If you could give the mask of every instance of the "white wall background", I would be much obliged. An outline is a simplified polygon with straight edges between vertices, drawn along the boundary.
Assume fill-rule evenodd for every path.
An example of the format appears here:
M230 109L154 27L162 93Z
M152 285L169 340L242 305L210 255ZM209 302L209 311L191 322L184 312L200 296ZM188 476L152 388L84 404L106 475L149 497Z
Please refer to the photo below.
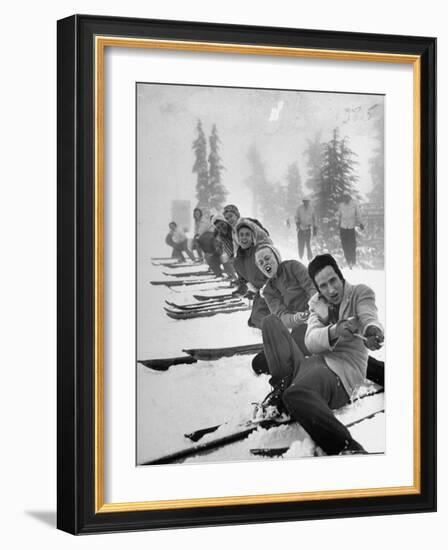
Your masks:
M56 104L56 19L77 13L188 20L399 34L437 36L439 51L439 164L439 276L442 283L447 266L443 235L447 234L447 219L443 205L448 204L446 157L444 152L448 145L446 124L448 87L448 38L442 1L430 0L425 2L378 0L366 5L354 0L322 0L317 3L241 1L212 2L204 0L149 2L107 0L63 1L57 3L22 1L6 4L2 11L0 111L1 158L0 165L0 226L2 261L0 272L0 367L2 374L0 394L0 516L1 520L0 541L4 548L25 548L30 545L48 548L120 548L125 544L137 548L181 546L185 549L257 546L272 548L293 544L303 548L346 548L355 544L362 548L405 547L409 550L425 547L431 540L437 549L444 545L436 540L445 540L448 503L446 471L448 404L439 391L439 512L435 514L384 517L183 530L75 538L55 530L56 418ZM440 362L439 388L447 388L447 374L443 358ZM442 312L439 323L440 343L448 328ZM439 312L448 310L447 296L439 296Z

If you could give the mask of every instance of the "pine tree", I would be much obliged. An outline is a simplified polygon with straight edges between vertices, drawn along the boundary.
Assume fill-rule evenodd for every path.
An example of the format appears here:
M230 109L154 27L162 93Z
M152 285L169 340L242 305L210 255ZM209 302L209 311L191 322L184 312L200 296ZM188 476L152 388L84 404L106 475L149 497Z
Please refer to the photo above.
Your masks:
M221 159L219 153L219 145L220 141L215 123L212 128L212 132L209 139L210 149L210 153L208 157L209 171L209 184L208 188L209 196L209 206L217 211L221 211L224 206L228 192L221 181L221 173L224 168L221 163Z
M296 161L288 166L288 170L286 178L287 180L286 194L284 206L284 219L294 218L293 217L303 195L301 175Z
M252 169L250 176L244 181L252 191L252 210L255 217L259 216L259 209L264 213L266 202L269 206L270 198L269 192L271 188L267 180L265 173L264 165L261 160L259 152L255 144L252 144L248 152L247 157Z
M370 160L370 172L372 180L372 188L368 196L371 203L384 207L384 144L383 109L381 105L377 105L377 117L374 121L374 126L375 136L378 142L378 146L374 149L372 158Z
M197 175L196 192L196 196L200 205L205 206L209 206L210 195L209 188L209 179L207 161L207 148L205 135L202 126L201 120L199 119L196 127L197 131L197 137L193 143L192 147L195 153L195 161L192 169Z
M337 232L336 215L339 205L342 202L344 195L348 194L355 199L359 199L359 195L355 187L358 180L355 170L356 160L354 159L355 153L348 147L347 138L340 139L336 128L333 132L333 137L328 143L324 144L323 152L322 165L320 173L320 181L317 187L315 196L317 212L323 224L322 228L327 239L333 239Z
M307 148L304 153L307 158L307 174L306 185L311 191L313 193L317 192L320 186L321 171L323 162L324 144L322 143L320 134L316 134L313 140L307 140L308 143Z

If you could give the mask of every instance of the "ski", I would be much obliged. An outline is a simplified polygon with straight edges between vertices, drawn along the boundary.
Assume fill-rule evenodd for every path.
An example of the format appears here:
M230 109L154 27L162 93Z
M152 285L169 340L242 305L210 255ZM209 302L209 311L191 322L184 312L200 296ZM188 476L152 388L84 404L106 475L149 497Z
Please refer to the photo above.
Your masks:
M174 263L170 263L165 266L171 269L178 269L183 268L194 267L198 268L202 266L208 268L209 268L208 264L197 260L194 262L188 262ZM157 265L161 265L163 264L159 264Z
M170 358L157 359L143 360L139 360L138 363L153 370L160 371L164 371L168 370L170 366L182 364L192 364L197 362L197 359L188 355L183 356Z
M176 451L151 460L143 463L143 465L154 465L169 464L181 461L192 456L198 455L244 439L253 432L259 428L268 429L294 423L292 419L279 420L273 419L268 420L254 421L249 421L238 425L233 432L223 436ZM380 391L362 396L356 400L374 395L376 393L380 393L384 390L378 390ZM375 415L385 411L382 407L381 410L376 410ZM373 412L369 412L369 416L372 417ZM346 426L354 425L352 422Z
M219 303L191 309L180 309L169 307L162 308L168 313L174 313L185 316L188 319L190 315L194 315L197 313L202 313L208 311L226 311L231 308L232 310L236 308L247 309L249 306L243 302L234 303L223 305Z
M143 463L143 465L153 465L170 464L201 453L205 451L209 451L240 440L244 438L255 430L260 427L267 429L275 424L280 426L283 422L276 422L269 420L270 421L258 422L260 423L249 422L245 427L241 427L238 431L215 439L211 441L206 442L186 448L180 450Z
M213 316L219 314L227 314L239 311L247 311L251 307L245 304L242 304L227 308L213 309L208 308L203 310L197 311L178 311L178 312L164 308L167 315L171 318L179 320L185 320L195 318L204 317L208 317Z
M291 447L291 445L280 447L268 447L256 448L250 449L250 453L256 456L273 457L281 457L289 451ZM379 414L384 413L386 409L381 408L358 419L344 425L348 428L365 421L373 418ZM359 453L360 455L365 454L371 455L384 454L384 452L366 452L364 453Z
M204 293L202 294L195 294L194 293L193 298L200 301L215 300L225 300L230 298L236 295L237 294L237 290L232 291L224 293L217 295L216 294L212 295L208 295Z
M167 371L171 365L187 365L196 363L198 361L211 361L218 360L224 357L230 357L236 355L255 354L262 350L263 346L261 342L258 344L246 345L229 347L217 348L189 349L181 350L188 355L176 357L159 359L140 360L137 362L144 366L157 371ZM213 431L220 426L216 426Z
M150 281L151 285L164 285L169 287L174 286L184 286L210 284L218 284L226 282L227 280L223 278L199 278L194 280L168 280ZM229 283L227 286L228 287L232 286Z
M205 277L210 276L210 277L215 276L211 270L195 270L197 271L185 272L178 272L170 273L163 271L163 275L171 277L178 277L176 278L187 277L201 276Z
M205 360L203 361L216 360L225 357L230 357L237 355L258 354L263 348L263 343L258 343L254 344L236 346L219 348L209 348L187 349L181 350L184 352L198 360ZM214 428L217 429L219 425Z
M159 267L178 268L182 268L195 267L202 264L199 262L195 262L189 261L191 262L183 261L185 262L180 262L176 259L169 261L168 259L164 261L153 261L150 263L154 266Z
M184 436L194 442L198 441L200 438L209 433L212 433L222 426L224 424L217 424L219 425L211 426L206 428L202 428L187 434ZM367 393L356 399L351 402L351 404L368 397L382 393L384 393L384 388L379 388L373 392ZM183 350L184 352L189 353L189 350ZM196 355L192 356L196 358L200 358ZM262 348L262 344L260 344L260 351Z
M226 289L232 288L232 285L228 283L217 284L215 281L209 281L211 282L194 283L196 286L193 288L189 288L190 285L184 286L178 285L180 286L169 286L168 288L173 292L180 294L187 292L197 291L210 292L223 291ZM203 288L198 285L213 285L208 288Z
M239 298L236 297L223 300L222 299L216 300L209 300L206 302L197 302L193 303L181 304L167 300L164 301L168 306L182 310L191 310L202 309L212 305L220 305L224 307L228 305L240 303L245 303Z

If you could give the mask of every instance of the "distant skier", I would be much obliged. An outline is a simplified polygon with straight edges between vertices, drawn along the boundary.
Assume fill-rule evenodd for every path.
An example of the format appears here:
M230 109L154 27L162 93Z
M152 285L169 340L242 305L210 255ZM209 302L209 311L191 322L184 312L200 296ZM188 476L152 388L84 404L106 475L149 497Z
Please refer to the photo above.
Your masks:
M347 454L366 451L355 441L348 430L334 415L331 409L336 409L346 405L357 388L364 383L367 369L368 349L377 350L382 346L384 339L383 329L378 319L374 293L366 284L350 285L344 278L337 263L330 254L317 256L309 263L308 272L318 291L309 302L310 312L305 338L305 345L312 355L307 358L297 345L285 325L277 315L270 315L263 321L263 342L273 390L265 399L264 407L273 406L280 410L284 407L293 419L299 422L319 447L327 454Z
M306 246L308 261L311 261L312 257L313 257L311 247L311 235L315 236L317 233L317 228L315 214L313 206L310 203L310 199L305 196L302 200L303 204L298 207L296 211L295 217L298 239L298 246L299 258L302 260Z
M337 213L338 219L338 225L340 232L341 243L346 261L349 268L352 269L356 262L356 225L363 231L364 227L359 206L357 202L348 194L343 197L343 201L340 205Z
M169 228L170 230L165 239L166 244L167 244L173 248L172 255L173 258L176 258L180 261L185 261L185 258L183 254L185 252L191 260L195 261L195 257L191 250L188 247L188 242L187 237L182 229L178 227L176 222L173 221L169 223Z

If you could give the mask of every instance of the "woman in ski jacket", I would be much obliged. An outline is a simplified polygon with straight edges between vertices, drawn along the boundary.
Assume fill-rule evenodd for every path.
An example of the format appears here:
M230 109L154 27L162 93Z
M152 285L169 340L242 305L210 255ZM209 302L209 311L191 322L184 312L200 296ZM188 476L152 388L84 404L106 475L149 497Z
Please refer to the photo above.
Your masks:
M255 253L257 245L263 242L265 243L272 244L272 240L268 237L267 233L263 230L254 222L246 218L241 218L236 226L237 243L238 245L234 262L234 267L238 275L241 290L247 288L254 297L253 302L251 315L248 321L249 326L261 328L264 317L270 314L269 308L260 293L260 289L266 284L267 276L262 273L257 266L255 260Z
M309 301L316 292L314 284L308 274L307 268L300 262L296 260L290 260L282 261L278 250L272 245L263 243L258 245L255 254L255 260L259 270L269 278L261 292L272 313L279 317L287 328L292 329L303 324Z
M213 217L212 220L213 225L215 228L214 234L221 248L221 252L226 255L227 261L234 257L234 252L237 250L234 248L233 237L233 233L231 225L227 222L223 215L218 214Z
M242 218L239 210L236 205L229 204L224 207L223 215L226 220L232 228L232 232L234 244L234 250L238 249L237 227L238 223ZM269 233L267 229L262 225L260 221L254 218L244 217L244 219L248 220L254 223L269 237Z

